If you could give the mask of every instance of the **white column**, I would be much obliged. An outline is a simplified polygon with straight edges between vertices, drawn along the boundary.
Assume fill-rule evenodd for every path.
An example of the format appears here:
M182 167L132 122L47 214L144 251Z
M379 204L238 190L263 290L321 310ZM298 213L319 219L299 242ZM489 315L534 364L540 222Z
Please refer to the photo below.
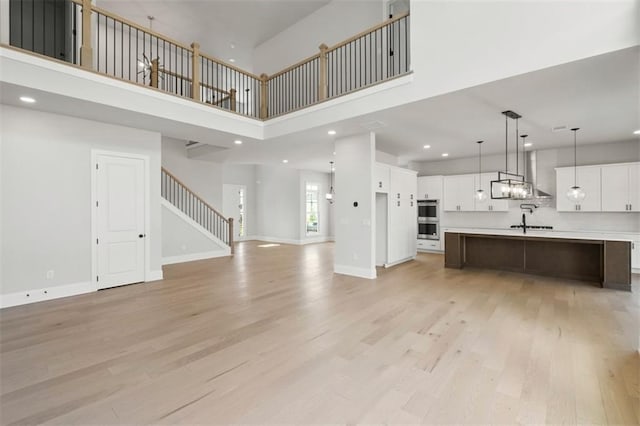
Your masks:
M334 271L338 273L372 279L376 277L375 262L375 194L373 188L373 179L375 159L375 134L372 132L338 139L335 143L336 158L335 185L335 240Z

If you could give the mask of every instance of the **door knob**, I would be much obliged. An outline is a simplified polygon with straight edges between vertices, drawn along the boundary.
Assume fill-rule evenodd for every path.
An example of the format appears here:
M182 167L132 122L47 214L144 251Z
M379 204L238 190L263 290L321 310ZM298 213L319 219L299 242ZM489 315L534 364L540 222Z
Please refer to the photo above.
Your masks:
M138 237L140 238L144 238L145 236L145 234L139 234Z

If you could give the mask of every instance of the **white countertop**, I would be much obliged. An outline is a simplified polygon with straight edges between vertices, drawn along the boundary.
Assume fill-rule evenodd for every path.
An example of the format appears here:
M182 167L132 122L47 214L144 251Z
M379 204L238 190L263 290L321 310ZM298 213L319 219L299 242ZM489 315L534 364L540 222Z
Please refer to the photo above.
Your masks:
M447 227L443 227L441 231L445 232L488 235L521 236L547 238L570 239L598 240L619 241L640 241L640 233L633 233L610 231L573 231L551 230L536 230L528 229L525 235L522 229L475 228Z

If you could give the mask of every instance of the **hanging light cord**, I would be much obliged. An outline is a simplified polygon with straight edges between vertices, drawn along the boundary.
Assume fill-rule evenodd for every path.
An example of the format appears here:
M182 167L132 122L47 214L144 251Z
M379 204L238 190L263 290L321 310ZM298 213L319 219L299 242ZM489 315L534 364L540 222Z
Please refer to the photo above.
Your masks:
M570 130L572 130L574 134L574 187L577 187L577 141L576 137L578 129L580 128L574 128Z
M505 117L505 173L508 173L508 118L506 114Z
M479 141L477 142L479 149L479 170L478 177L479 175L478 183L479 181L478 187L481 192L482 190L482 182L481 178L482 168L482 155L481 148L483 141Z
M516 175L519 175L519 162L518 143L519 131L518 122L518 118L516 118L515 136L516 152L516 156L515 154L516 160Z

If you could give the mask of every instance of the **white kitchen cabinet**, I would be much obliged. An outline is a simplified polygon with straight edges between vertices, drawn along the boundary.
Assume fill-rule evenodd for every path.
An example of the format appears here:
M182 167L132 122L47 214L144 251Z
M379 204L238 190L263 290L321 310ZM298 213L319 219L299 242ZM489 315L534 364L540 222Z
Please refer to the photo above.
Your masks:
M475 211L475 201L474 196L476 188L475 187L475 175L471 174L463 175L444 176L443 181L443 205L444 211Z
M476 175L476 186L474 192L478 189L483 189L487 195L487 199L483 202L475 201L475 211L507 212L509 209L509 205L508 200L491 199L491 181L498 179L498 172L482 173L480 176L481 185L478 187L477 183L478 179Z
M417 250L436 251L441 251L441 244L440 240L418 239L417 242Z
M574 167L560 168L556 168L556 205L557 211L566 212L597 212L602 211L601 192L601 166L584 166L576 168L577 176L576 184L584 190L586 195L584 200L578 203L574 203L567 198L566 194L570 187L574 186Z
M443 187L443 176L424 176L418 177L417 186L417 196L419 200L438 200L442 199Z
M615 212L636 211L640 211L640 164L627 164L605 165L601 167L602 211Z
M394 167L389 167L388 219L389 227L388 252L387 263L392 264L415 257L416 253L417 218L417 181L416 172Z
M390 169L388 166L380 164L376 164L374 168L374 192L383 193L388 193L389 189Z

